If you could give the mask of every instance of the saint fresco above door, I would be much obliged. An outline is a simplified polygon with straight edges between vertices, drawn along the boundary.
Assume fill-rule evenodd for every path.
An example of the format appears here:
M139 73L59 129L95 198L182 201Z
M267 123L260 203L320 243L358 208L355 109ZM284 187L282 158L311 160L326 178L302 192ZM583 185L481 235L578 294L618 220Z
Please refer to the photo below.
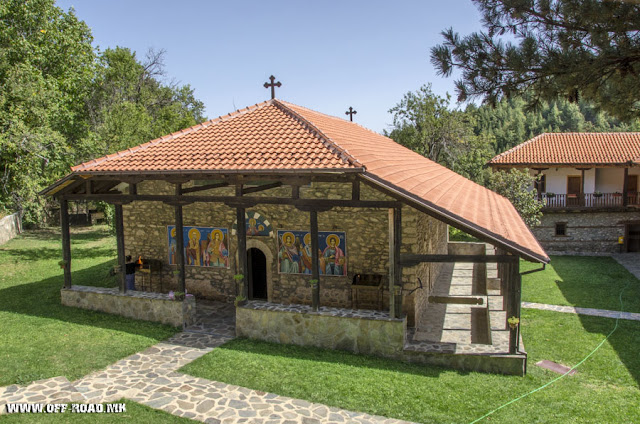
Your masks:
M184 251L185 265L190 266L208 267L229 268L229 246L228 229L224 228L184 226L183 229ZM170 264L175 265L177 261L176 254L177 247L175 226L167 226L168 246L168 255Z
M309 231L295 230L278 230L278 268L280 274L312 274L312 262L311 235ZM329 231L331 232L320 231L318 235L319 259L319 275L347 276L347 263L346 240L345 232Z
M246 222L245 227L247 236L266 236L270 237L273 236L273 229L271 225L267 219L258 212L250 211L245 212L245 220ZM232 235L236 235L237 227L237 220L232 227Z

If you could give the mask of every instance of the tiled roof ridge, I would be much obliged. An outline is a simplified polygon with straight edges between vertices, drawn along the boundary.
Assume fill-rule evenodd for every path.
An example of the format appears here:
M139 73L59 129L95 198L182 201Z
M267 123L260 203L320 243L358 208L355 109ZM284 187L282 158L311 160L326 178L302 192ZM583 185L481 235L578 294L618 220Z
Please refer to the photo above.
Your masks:
M274 104L280 108L280 110L299 122L301 124L309 131L321 140L326 147L329 148L332 153L337 153L341 159L355 167L366 168L359 160L349 153L347 149L344 148L334 141L329 137L313 123L296 112L286 105L288 103L274 98ZM335 116L330 118L338 119ZM300 106L294 105L297 107L304 108Z
M135 152L141 150L154 146L161 143L171 141L181 136L192 133L215 124L220 123L244 114L264 107L273 103L271 99L266 101L237 110L226 115L217 117L181 130L169 134L130 148L118 152L85 162L79 164L71 167L71 172L81 171L92 166L100 164L113 158L126 156Z

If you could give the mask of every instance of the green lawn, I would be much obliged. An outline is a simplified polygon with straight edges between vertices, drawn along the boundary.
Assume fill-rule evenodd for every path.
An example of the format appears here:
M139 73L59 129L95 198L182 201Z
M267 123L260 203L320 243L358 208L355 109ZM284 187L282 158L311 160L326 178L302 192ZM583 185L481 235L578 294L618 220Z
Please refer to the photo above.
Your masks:
M61 260L61 246L59 230L47 229L27 232L0 247L0 382L0 386L16 383L23 384L35 380L63 375L72 381L169 337L178 330L173 327L95 312L61 306L60 301L60 289L63 284L62 271L57 262ZM72 278L75 285L116 286L115 278L109 276L109 270L115 263L115 239L108 234L105 227L89 228L74 228L72 232Z
M437 367L406 364L395 361L340 352L237 339L218 348L180 370L191 375L353 410L425 423L468 423L497 407L550 381L558 375L533 365L544 358L572 366L588 354L614 326L615 320L525 309L523 316L524 340L530 356L527 376L520 377L456 371ZM621 321L619 329L601 349L579 368L577 375L564 378L551 386L499 411L484 422L503 423L523 422L530 423L640 423L639 399L640 363L640 322Z
M437 367L405 364L389 360L338 352L238 339L226 344L183 368L183 372L196 376L353 410L425 423L468 423L511 400L543 385L559 376L534 365L545 358L571 367L588 355L614 327L616 321L611 319L524 309L522 317L524 343L529 354L528 374L524 378L457 371ZM564 378L543 390L497 412L483 422L571 423L640 422L640 322L621 320L617 331L594 355L578 368L578 374ZM610 258L576 257L555 257L545 271L523 276L523 300L619 310L618 294L627 283L631 283L624 296L625 311L640 312L640 282ZM536 267L525 263L523 270Z
M93 422L106 424L111 423L116 424L126 422L150 424L179 423L193 423L193 421L186 418L177 417L165 412L158 410L130 401L123 399L113 403L126 403L126 412L105 414L95 413L86 414L72 413L69 410L64 413L50 414L12 414L3 416L3 422L10 423L80 423Z
M522 301L613 310L621 310L618 297L621 290L629 284L628 288L623 292L623 311L640 313L640 282L623 267L610 257L592 257L552 256L550 265L543 271L523 276ZM522 261L521 266L522 271L541 267L537 265Z

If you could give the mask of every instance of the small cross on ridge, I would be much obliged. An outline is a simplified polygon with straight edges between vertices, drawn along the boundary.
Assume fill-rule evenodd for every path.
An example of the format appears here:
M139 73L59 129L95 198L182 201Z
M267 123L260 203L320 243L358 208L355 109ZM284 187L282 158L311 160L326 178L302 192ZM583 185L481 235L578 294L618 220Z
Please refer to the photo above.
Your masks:
M282 85L280 81L276 82L274 82L276 78L272 75L269 77L270 83L265 82L264 85L265 88L271 88L271 99L275 99L275 87L281 87L281 85Z
M357 112L356 110L355 110L350 106L348 111L345 112L345 115L349 115L350 121L353 121L353 115L358 113Z

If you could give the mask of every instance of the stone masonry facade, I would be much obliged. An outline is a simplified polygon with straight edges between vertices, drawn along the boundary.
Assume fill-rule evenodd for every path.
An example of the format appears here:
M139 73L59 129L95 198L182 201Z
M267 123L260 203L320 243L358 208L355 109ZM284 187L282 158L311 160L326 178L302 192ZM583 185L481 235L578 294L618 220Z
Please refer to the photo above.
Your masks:
M544 212L540 225L533 229L534 234L548 254L604 254L619 253L622 245L618 244L618 237L625 235L625 224L633 221L640 222L640 211L615 212L570 211L556 212ZM566 224L566 235L555 235L557 223Z
M381 275L385 285L388 281L388 224L388 210L368 208L335 208L318 214L319 231L344 231L346 236L348 276L320 276L320 304L324 306L352 308L351 286L355 273ZM311 304L310 275L280 274L277 261L278 253L277 230L305 230L309 228L309 214L289 205L258 205L247 210L257 212L269 220L274 230L273 237L247 236L247 248L256 247L264 253L267 259L267 289L269 302L288 304ZM236 218L236 210L220 203L194 203L183 207L184 226L220 227L229 229L229 269L186 266L186 286L188 292L207 299L232 302L240 291L233 277L238 271L236 236L230 234ZM162 286L164 291L177 288L176 266L168 265L167 225L175 225L174 207L160 202L137 201L123 206L126 255L162 260ZM402 253L447 253L447 225L404 204L402 211ZM426 300L428 290L436 279L439 266L424 264L419 266L403 269L403 288L405 294L417 287L419 277L424 288L404 298L403 309L409 316L409 323L413 324L416 304L419 309ZM314 183L300 188L300 198L350 199L352 185L344 183ZM146 181L138 185L138 194L173 194L173 186L163 181ZM374 188L362 185L361 200L393 200ZM256 193L251 196L291 196L291 188L287 186ZM223 188L197 193L204 195L234 195L234 188Z

